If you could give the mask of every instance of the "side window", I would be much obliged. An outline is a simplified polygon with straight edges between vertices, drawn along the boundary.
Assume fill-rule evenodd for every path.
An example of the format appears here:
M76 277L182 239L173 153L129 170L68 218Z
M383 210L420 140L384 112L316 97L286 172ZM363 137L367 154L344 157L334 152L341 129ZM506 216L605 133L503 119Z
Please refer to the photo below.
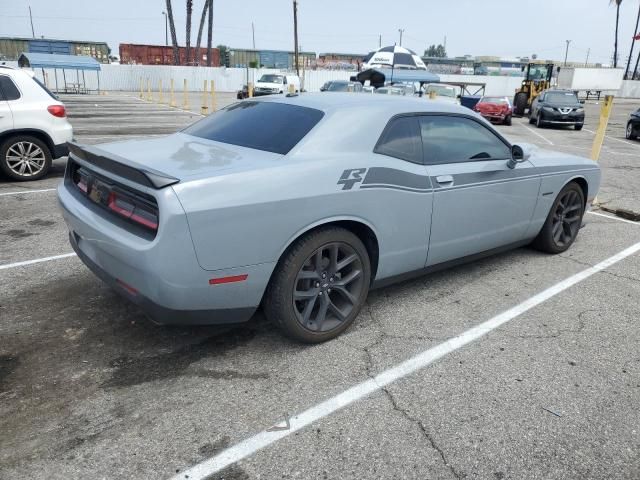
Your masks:
M392 119L383 132L374 150L375 153L386 155L419 164L423 163L422 158L422 142L420 136L420 132L418 118L414 116L408 116L406 117L399 117Z
M452 116L424 116L419 119L424 153L425 163L434 164L457 163L484 160L507 159L511 157L510 149L505 143L486 127L477 122L467 118Z
M8 76L4 75L0 75L0 99L5 100L15 100L20 98L20 93L16 86L13 82Z

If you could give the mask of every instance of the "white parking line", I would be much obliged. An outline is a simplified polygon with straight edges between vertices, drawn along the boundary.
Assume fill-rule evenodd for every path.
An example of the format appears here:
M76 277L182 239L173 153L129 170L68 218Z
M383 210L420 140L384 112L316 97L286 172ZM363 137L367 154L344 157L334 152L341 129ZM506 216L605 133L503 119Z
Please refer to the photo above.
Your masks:
M534 130L526 126L521 123L518 123L518 124L530 132L539 137L549 144L552 145L554 145L554 143L549 140L545 137Z
M16 195L21 194L25 194L38 193L54 191L57 190L54 188L50 188L52 189L45 189L31 190L17 191L2 193L0 193L0 196Z
M628 257L640 251L640 242L607 259L568 278L541 292L518 305L463 333L417 355L392 368L382 372L371 379L356 385L343 392L292 417L282 424L275 425L273 429L263 431L223 451L219 454L172 477L171 480L191 480L204 479L309 425L371 394L392 383L428 366L435 361L486 335L492 331L580 282Z
M590 211L586 212L593 215L595 215L613 220L615 220L626 223L632 224L640 227L640 223L626 219L611 215Z
M629 145L636 147L640 147L640 145L629 141L620 139L606 135L605 134L605 138ZM597 132L589 130L586 129L582 129L588 132L594 134Z
M47 257L41 258L25 261L2 265L0 265L0 270L2 270L20 267L56 260L76 256L74 252L65 254Z

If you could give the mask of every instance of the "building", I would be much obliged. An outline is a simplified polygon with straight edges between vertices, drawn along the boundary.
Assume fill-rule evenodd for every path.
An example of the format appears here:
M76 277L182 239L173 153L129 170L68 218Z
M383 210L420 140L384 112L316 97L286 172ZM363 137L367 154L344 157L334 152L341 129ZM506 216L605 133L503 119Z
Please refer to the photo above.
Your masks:
M286 69L290 70L295 68L294 51L239 49L229 48L229 57L228 66L239 68L267 68ZM316 62L316 52L299 52L299 68L311 68Z
M358 70L363 62L366 54L340 53L319 53L316 67L320 69Z
M17 37L0 37L0 60L16 61L21 53L39 53L89 56L104 64L109 63L109 48L106 42L97 42L51 39L41 38L37 39L33 38Z
M138 44L119 44L120 64L162 65L174 65L173 46ZM196 50L193 46L191 49L191 60L187 63L186 56L186 47L178 47L179 51L179 65L203 66L207 66L207 48L201 46L198 59L195 58ZM216 48L212 48L212 66L220 66L220 51Z

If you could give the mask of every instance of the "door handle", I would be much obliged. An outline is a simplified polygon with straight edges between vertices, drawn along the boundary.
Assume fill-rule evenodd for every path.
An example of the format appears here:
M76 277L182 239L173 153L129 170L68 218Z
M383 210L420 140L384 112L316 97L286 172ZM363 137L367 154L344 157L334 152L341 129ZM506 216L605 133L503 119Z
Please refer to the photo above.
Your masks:
M441 185L453 185L454 180L452 175L440 175L442 176L437 176L436 179L437 183Z

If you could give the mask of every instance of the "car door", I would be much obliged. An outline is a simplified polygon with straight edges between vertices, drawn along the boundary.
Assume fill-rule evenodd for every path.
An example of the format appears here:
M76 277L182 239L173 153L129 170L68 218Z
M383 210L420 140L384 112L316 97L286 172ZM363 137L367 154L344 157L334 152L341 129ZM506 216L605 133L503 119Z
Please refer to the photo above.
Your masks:
M511 244L524 240L536 203L541 181L530 161L519 162L513 169L507 165L511 155L511 146L490 127L475 118L458 115L425 115L420 117L420 123L426 167L434 188L433 207L427 267Z
M12 112L6 99L7 98L4 92L3 86L7 81L11 81L8 76L4 75L0 75L0 134L7 131L14 129L14 124Z

